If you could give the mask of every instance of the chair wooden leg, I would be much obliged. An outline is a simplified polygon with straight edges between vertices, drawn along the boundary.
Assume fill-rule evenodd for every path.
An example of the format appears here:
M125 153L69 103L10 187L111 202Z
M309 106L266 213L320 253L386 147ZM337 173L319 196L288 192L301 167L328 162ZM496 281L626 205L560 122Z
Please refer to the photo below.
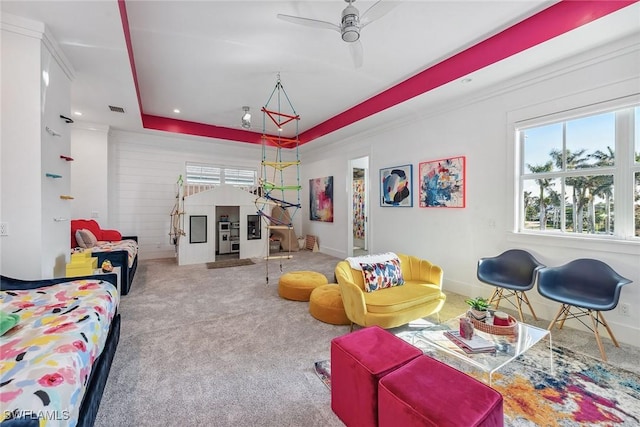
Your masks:
M520 292L516 291L512 294L514 294L517 302L517 308L521 322L524 322L524 316L522 310L522 305L521 294L523 294L523 292Z
M525 302L528 306L534 319L537 321L538 319L530 302L525 292L521 292L522 297Z
M562 305L554 318L550 323L547 329L548 331L552 330L555 324L558 320L558 319L565 309L565 305ZM566 315L565 313L565 317L566 319Z
M495 305L496 311L499 307L499 303L503 296L503 288L496 287L492 295L489 300L490 305L494 303L496 300Z
M571 312L570 310L571 306L566 304L563 304L563 316L561 320L560 321L559 329L562 329L567 318Z
M598 326L597 313L594 317L593 311L588 309L588 313L593 325L593 330L597 343L601 356L603 361L607 361L607 359L603 345L598 331ZM608 326L607 329L609 329Z
M348 332L353 332L354 323L352 321L350 325L350 331Z
M599 319L600 317L600 322L606 329L612 341L616 347L619 347L619 344L604 317L602 313L603 312L597 311Z

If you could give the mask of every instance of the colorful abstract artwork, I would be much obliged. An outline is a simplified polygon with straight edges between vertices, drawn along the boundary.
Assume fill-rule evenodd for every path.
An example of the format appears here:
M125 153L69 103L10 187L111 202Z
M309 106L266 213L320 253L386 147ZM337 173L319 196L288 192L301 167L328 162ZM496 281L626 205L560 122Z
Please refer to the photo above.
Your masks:
M380 169L380 176L381 187L380 192L380 205L384 207L413 207L412 178L412 165L404 165L395 167Z
M326 222L333 222L333 176L328 177L309 179L310 198L310 220Z
M456 157L424 162L419 164L419 193L420 207L464 208L466 204L465 193L465 156Z

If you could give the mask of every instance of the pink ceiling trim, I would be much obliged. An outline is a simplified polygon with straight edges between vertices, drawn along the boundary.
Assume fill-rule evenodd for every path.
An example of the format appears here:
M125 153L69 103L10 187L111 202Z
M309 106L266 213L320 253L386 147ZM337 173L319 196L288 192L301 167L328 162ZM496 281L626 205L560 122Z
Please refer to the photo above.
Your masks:
M616 11L638 1L574 1L564 0L445 60L343 112L300 134L301 143L309 142L372 115L399 104L480 69L493 64Z
M125 0L118 0L118 4L120 12L123 29L131 68L138 102L139 106L140 113L143 114L143 110L136 69L132 45L131 40L130 30L126 8Z
M563 0L471 47L439 63L300 134L300 145L309 142L394 106L490 65L619 10L640 0L614 1L585 1ZM144 114L143 110L131 40L129 25L126 10L125 0L118 0L125 37L144 128L170 132L251 143L261 143L260 134L241 130Z
M193 122L145 114L142 114L142 122L144 128L183 134L222 139L255 144L261 144L261 133L257 133L248 131Z

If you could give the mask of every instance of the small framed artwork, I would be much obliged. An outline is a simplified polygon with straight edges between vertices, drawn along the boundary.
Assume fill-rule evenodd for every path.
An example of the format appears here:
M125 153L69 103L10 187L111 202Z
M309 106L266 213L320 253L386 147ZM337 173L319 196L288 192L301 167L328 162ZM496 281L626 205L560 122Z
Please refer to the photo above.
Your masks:
M413 174L412 176L413 165L406 165L380 169L380 206L385 207L413 207Z
M326 222L333 222L333 176L328 176L328 177L309 179L310 201L310 220Z
M465 208L466 204L466 184L465 179L466 169L466 158L462 156L423 162L419 164L419 207Z

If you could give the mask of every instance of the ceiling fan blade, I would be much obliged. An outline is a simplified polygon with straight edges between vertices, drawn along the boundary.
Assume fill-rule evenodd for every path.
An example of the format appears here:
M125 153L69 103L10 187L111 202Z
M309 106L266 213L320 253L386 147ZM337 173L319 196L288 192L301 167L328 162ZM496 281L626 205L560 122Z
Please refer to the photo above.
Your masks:
M312 27L324 29L329 29L334 30L340 32L341 28L336 24L325 21L317 20L313 19L294 16L282 14L277 14L277 18L289 22L296 24Z
M384 16L394 8L397 6L397 2L385 1L379 0L361 15L360 20L361 28L363 28L372 22Z
M359 39L357 42L348 43L350 52L354 63L355 68L360 68L363 64L363 48L362 44Z

